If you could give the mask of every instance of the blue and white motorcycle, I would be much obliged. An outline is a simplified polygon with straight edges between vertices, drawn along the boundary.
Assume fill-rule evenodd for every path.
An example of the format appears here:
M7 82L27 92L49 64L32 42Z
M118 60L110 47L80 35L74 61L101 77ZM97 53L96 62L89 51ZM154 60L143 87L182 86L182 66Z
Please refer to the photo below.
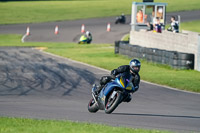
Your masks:
M92 91L92 98L89 103L88 106L88 111L92 113L96 113L99 110L105 110L105 113L109 114L113 112L118 106L121 102L128 102L131 100L130 93L132 93L136 90L135 89L131 81L132 81L132 76L129 74L121 74L114 79L116 80L112 80L105 85L102 89L98 96L95 96L95 89L97 88L96 85L93 86Z

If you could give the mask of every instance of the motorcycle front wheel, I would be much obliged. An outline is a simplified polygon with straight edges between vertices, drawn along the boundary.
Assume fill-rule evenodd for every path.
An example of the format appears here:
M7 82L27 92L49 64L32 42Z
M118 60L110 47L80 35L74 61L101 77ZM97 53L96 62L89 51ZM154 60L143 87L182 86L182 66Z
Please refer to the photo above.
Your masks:
M95 100L92 98L88 104L88 111L92 113L96 113L99 109L96 103L95 104Z
M113 98L111 98L112 94L108 97L105 108L105 113L109 114L113 112L121 102L122 97L121 99L122 95L120 92L117 92Z

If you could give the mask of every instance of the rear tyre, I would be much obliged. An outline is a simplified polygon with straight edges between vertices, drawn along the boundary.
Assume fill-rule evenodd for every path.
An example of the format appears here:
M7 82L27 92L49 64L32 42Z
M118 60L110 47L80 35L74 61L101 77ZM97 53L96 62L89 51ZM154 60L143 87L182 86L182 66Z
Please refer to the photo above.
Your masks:
M105 113L109 114L113 112L121 102L122 96L123 95L119 92L117 92L114 97L115 98L111 98L112 93L107 100L105 108Z
M92 113L96 113L99 109L97 104L96 104L94 99L92 98L88 104L88 111Z

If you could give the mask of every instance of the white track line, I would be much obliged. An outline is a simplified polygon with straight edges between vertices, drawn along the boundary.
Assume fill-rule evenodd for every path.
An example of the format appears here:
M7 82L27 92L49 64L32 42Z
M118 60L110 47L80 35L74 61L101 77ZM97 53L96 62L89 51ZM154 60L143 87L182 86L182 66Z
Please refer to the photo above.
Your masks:
M22 42L23 44L24 42L24 40L27 36L27 34L24 34L21 40Z
M91 65L78 61L73 60L68 58L57 55L43 51L40 50L41 52L46 54L60 58L71 61L72 62L78 63L84 65L98 69L106 72L110 73L110 71L106 69L101 68L96 66ZM200 93L197 93L184 90L180 90L176 88L168 87L170 86L161 85L154 83L149 82L147 81L141 80L142 82L153 85L166 88L171 90L187 93L200 95Z

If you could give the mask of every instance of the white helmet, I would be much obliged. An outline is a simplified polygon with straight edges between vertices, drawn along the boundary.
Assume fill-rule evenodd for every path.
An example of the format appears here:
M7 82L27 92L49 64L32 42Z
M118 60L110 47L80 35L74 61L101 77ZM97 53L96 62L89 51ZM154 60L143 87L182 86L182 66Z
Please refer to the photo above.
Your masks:
M86 31L86 35L89 36L90 32L88 31Z

